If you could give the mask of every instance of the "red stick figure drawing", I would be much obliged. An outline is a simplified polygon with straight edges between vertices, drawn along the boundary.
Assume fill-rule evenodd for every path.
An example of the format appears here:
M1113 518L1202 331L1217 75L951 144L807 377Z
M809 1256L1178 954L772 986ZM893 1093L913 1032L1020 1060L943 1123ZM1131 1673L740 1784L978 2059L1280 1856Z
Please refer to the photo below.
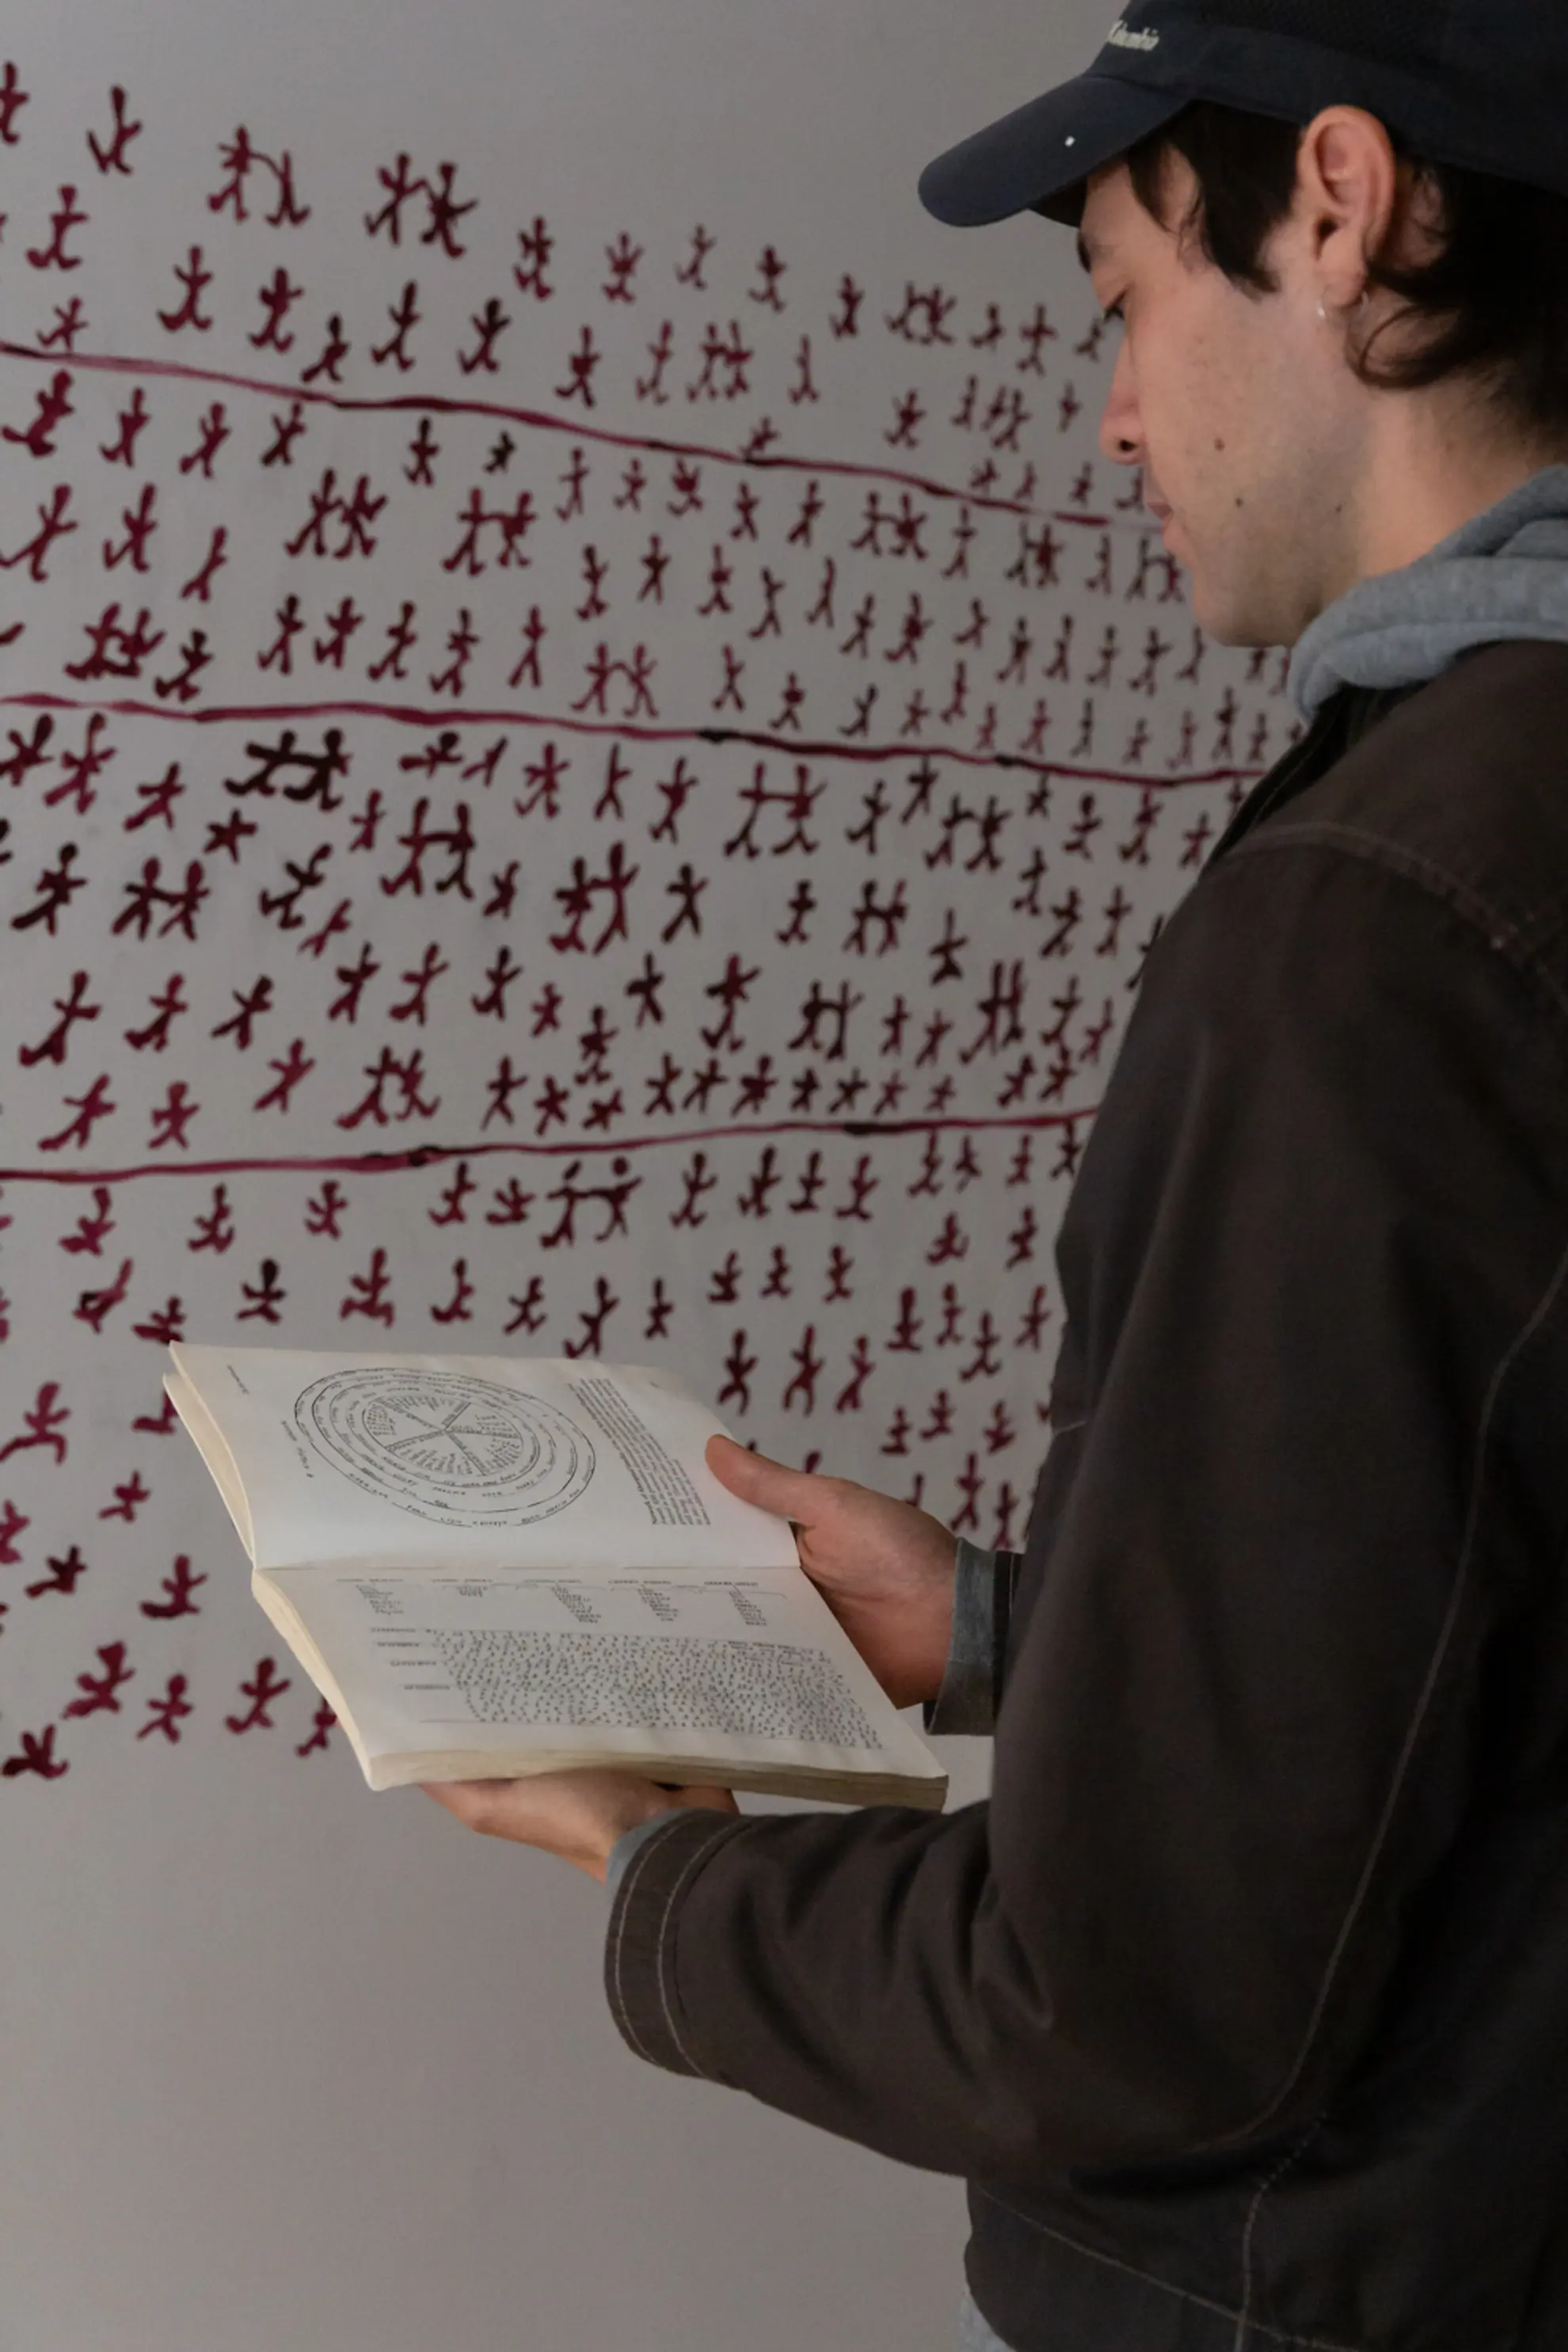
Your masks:
M479 372L499 373L500 364L497 352L498 341L512 321L502 310L499 299L491 297L470 320L476 338L472 350L458 354L458 368L465 376Z
M89 215L76 205L77 191L73 185L60 185L58 192L58 203L50 219L50 239L47 246L27 249L26 257L32 268L41 270L51 268L69 271L81 267L85 257L67 250L72 230L87 223Z
M69 485L58 485L47 505L38 506L39 527L33 536L9 555L0 557L0 568L12 569L26 562L29 578L40 585L47 582L47 562L50 550L57 541L76 531L79 525L68 519L71 497Z
M396 303L389 306L388 313L394 331L384 343L371 348L372 362L378 365L395 364L401 373L411 370L417 362L408 349L407 338L422 318L417 300L418 290L416 281L408 280ZM423 421L428 431L428 418Z
M690 248L687 261L676 268L677 280L698 290L706 290L705 267L708 257L715 250L717 241L702 224L699 224L689 239Z
M126 1643L117 1642L99 1647L97 1654L102 1670L95 1675L89 1671L77 1675L79 1696L68 1703L61 1712L65 1718L84 1718L100 1712L121 1712L119 1693L134 1675L134 1670L126 1665Z
M21 1732L19 1750L0 1764L0 1777L10 1779L31 1773L47 1780L60 1779L69 1769L68 1761L55 1755L56 1726L50 1725L39 1734Z
M188 327L199 332L210 331L214 320L202 311L202 297L214 281L214 273L205 267L203 248L195 244L191 247L185 264L174 266L174 274L177 283L184 290L183 299L173 310L157 312L159 321L169 333L180 332Z
M171 1574L160 1581L164 1599L158 1601L145 1601L140 1604L140 1613L150 1619L165 1621L199 1612L199 1607L193 1598L195 1591L208 1580L207 1574L194 1574L189 1555L180 1554L174 1559Z
M361 1316L390 1328L395 1320L395 1307L391 1296L391 1276L385 1248L376 1248L365 1274L350 1276L350 1293L340 1305L340 1319Z
M286 268L279 265L270 281L258 290L263 312L262 325L248 337L251 343L257 350L274 350L284 354L294 347L295 338L293 331L284 331L285 323L290 312L306 289L290 280Z
M57 1465L65 1463L68 1443L62 1431L69 1416L69 1408L58 1404L59 1382L51 1381L39 1385L34 1405L23 1414L22 1431L0 1448L0 1463L18 1453L39 1448L49 1450Z
M605 262L609 276L602 289L606 299L613 302L631 303L636 299L634 280L644 254L644 247L634 245L629 233L623 231L615 242L605 249Z
M138 1471L131 1478L113 1488L114 1502L100 1509L98 1516L100 1520L119 1518L130 1523L134 1523L140 1506L150 1499L151 1492Z
M79 1547L73 1544L62 1558L48 1558L47 1564L50 1571L49 1576L26 1588L26 1597L33 1598L56 1591L68 1594L72 1593L80 1579L87 1571L88 1564L82 1558Z
M0 141L8 145L19 144L19 134L16 129L16 121L22 108L30 102L30 94L21 89L15 63L8 61L0 79Z
M200 421L197 446L179 461L179 470L184 475L199 470L205 479L212 479L215 458L232 433L223 404L215 403Z
M0 436L7 442L26 447L32 457L42 458L55 455L55 436L61 424L75 412L70 398L74 379L68 370L56 373L47 387L36 394L37 408L32 423L25 428L7 426L0 429Z
M149 1701L149 1719L137 1732L138 1740L160 1732L172 1744L178 1744L182 1737L180 1724L194 1712L194 1705L185 1698L189 1677L181 1673L170 1676L164 1697Z
M296 1747L295 1754L300 1758L320 1750L326 1750L329 1744L329 1734L337 1722L337 1717L328 1704L323 1700L318 1703L312 1720L312 1730L306 1740Z
M347 1199L336 1179L329 1179L306 1205L305 1228L308 1234L333 1238L341 1237L342 1219L348 1204Z
M226 1185L220 1182L214 1187L210 1210L197 1214L194 1231L185 1246L194 1253L210 1250L216 1255L226 1255L237 1237L235 1225Z
M520 289L542 300L551 299L555 289L547 280L545 274L553 252L555 241L543 217L536 216L531 227L519 232L520 260L514 267L513 276Z
M478 207L478 198L463 203L457 202L454 191L458 165L444 161L437 166L437 180L423 184L427 205L427 221L419 239L425 245L437 246L450 257L462 258L468 248L457 241L455 232L460 220Z
M292 465L295 443L309 430L303 403L296 398L286 415L273 413L271 417L274 437L259 460L263 467Z
M595 344L591 328L585 325L582 329L578 348L567 359L568 377L566 383L554 386L555 397L563 400L580 398L590 410L597 405L596 397L593 386L595 373L601 363L603 355Z
M757 283L750 291L750 299L781 313L786 306L780 289L788 266L778 256L774 247L765 246L757 264Z
M131 122L127 117L127 94L123 87L114 86L110 92L112 120L110 131L106 141L101 141L90 131L87 135L87 145L100 173L131 175L132 168L127 158L129 148L144 128L141 121Z

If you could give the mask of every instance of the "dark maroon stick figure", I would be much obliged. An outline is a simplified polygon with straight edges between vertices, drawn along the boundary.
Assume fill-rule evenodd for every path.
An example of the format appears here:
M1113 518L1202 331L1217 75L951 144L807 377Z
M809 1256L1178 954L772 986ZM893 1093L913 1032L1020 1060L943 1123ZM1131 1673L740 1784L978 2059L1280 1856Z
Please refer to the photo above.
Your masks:
M52 268L69 272L82 266L84 256L68 253L67 248L71 231L88 221L89 215L76 205L77 189L72 185L62 184L59 188L58 207L50 219L51 238L47 246L26 250L26 257L31 267L41 270Z
M678 281L699 290L706 290L707 283L704 273L707 258L715 250L717 241L702 224L699 224L690 237L690 250L688 260L675 270Z
M455 200L455 182L458 166L448 161L437 164L437 180L423 184L428 209L428 220L419 240L425 245L437 245L451 257L462 257L468 248L456 241L455 230L460 220L478 207L478 198L461 204Z
M179 460L179 469L183 476L199 469L205 479L213 479L213 463L233 429L227 423L226 410L222 403L215 403L199 423L197 446Z
M87 145L101 173L118 173L129 177L132 167L126 159L130 145L141 135L143 126L141 121L130 122L127 118L127 91L121 87L114 85L110 93L113 124L107 141L101 141L90 131L87 135Z
M394 362L400 372L405 373L416 365L416 360L407 348L407 338L421 320L417 300L418 289L416 280L405 281L400 299L387 310L395 331L384 344L371 348L371 358L377 366Z
M48 332L37 338L39 351L59 350L70 354L89 325L80 298L73 297L67 304L55 306L55 325Z
M395 1307L390 1294L391 1277L384 1247L374 1251L366 1274L350 1276L350 1294L340 1305L340 1319L359 1315L390 1328L395 1320Z
M567 356L568 381L554 387L555 397L563 400L580 397L587 408L598 405L593 385L594 376L604 357L595 343L591 328L584 325L576 352Z
M171 1744L178 1744L182 1736L179 1723L194 1712L194 1707L184 1696L188 1686L188 1677L183 1674L175 1674L170 1677L163 1698L149 1700L149 1720L137 1731L138 1739L145 1738L156 1732L163 1735Z
M116 1225L111 1212L111 1195L109 1188L100 1185L93 1188L93 1213L79 1217L75 1232L61 1239L59 1245L67 1254L101 1255L104 1240Z
M214 530L206 557L198 570L180 591L181 601L194 597L205 604L210 601L212 582L227 562L227 526L218 526Z
M531 227L519 232L520 261L514 268L514 278L520 289L542 300L551 299L555 289L546 281L545 273L554 248L554 240L543 217L536 216Z
M157 312L160 323L171 333L181 331L188 326L199 332L209 331L214 324L212 318L202 311L201 298L213 282L214 273L205 267L203 248L197 245L191 247L185 265L175 265L174 272L177 284L184 289L184 299L174 310Z
M477 337L473 349L458 355L459 371L466 376L479 372L500 373L500 364L496 345L511 322L496 298L490 298L469 320Z
M100 1674L83 1673L76 1677L81 1696L68 1703L61 1712L66 1718L84 1718L99 1712L121 1712L119 1692L134 1675L134 1670L125 1665L126 1645L122 1641L100 1646L97 1653L102 1670Z
M632 303L637 298L633 282L644 254L644 248L634 244L629 233L623 231L614 244L605 248L605 263L610 277L601 289L606 299L613 302Z
M329 1743L329 1733L337 1724L337 1717L329 1705L323 1700L317 1705L312 1720L312 1729L309 1738L296 1748L296 1756L302 1758L315 1751L327 1749Z
M16 129L16 121L22 108L30 102L30 94L20 88L16 63L8 61L0 79L0 141L8 145L19 144L19 135Z
M61 423L75 412L69 396L75 381L68 371L61 370L55 374L49 385L37 394L37 413L31 425L24 429L8 426L0 429L0 438L26 447L31 456L43 458L55 454L54 436Z
M268 1707L293 1685L289 1679L279 1679L276 1661L269 1656L259 1659L253 1680L240 1684L240 1695L253 1702L244 1717L228 1716L225 1717L226 1726L232 1733L240 1734L256 1727L271 1728L273 1725Z
M58 1464L64 1464L68 1442L62 1433L69 1415L69 1408L58 1404L59 1382L48 1381L39 1386L34 1405L23 1414L23 1431L0 1448L0 1463L17 1453L37 1448L47 1448Z
M258 290L263 311L263 324L248 337L252 346L259 350L272 349L283 354L292 348L296 338L292 331L284 331L285 320L306 289L289 279L287 269L279 265L269 282Z
M69 1769L68 1761L55 1756L56 1726L50 1725L40 1734L24 1732L20 1734L21 1746L17 1753L8 1758L0 1766L0 1777L10 1779L31 1773L48 1780L60 1778Z
M54 734L54 719L47 717L36 721L30 737L25 742L18 730L8 730L11 755L0 764L0 777L10 782L14 788L20 788L34 769L51 763L54 756L47 748Z
M758 284L750 290L750 299L781 313L786 306L779 289L788 267L780 257L773 247L770 245L764 247L757 265Z

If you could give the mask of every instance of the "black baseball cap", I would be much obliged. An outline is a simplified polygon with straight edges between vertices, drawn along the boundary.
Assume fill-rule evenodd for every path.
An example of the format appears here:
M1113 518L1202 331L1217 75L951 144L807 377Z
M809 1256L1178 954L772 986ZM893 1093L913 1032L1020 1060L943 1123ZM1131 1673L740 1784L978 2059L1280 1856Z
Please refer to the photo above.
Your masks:
M1568 0L1130 0L1089 69L967 139L929 165L919 183L921 203L940 220L956 226L982 226L1029 209L1075 226L1081 216L1086 178L1200 99L1304 126L1324 107L1341 102L1366 108L1419 156L1568 194Z

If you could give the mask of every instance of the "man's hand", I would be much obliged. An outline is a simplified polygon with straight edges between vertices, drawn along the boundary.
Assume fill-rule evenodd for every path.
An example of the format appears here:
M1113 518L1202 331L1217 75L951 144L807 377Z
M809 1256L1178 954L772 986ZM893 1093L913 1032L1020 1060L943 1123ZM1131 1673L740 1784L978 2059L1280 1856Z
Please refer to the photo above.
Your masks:
M742 1498L795 1522L801 1561L889 1697L900 1707L936 1697L942 1682L951 1637L956 1538L938 1520L916 1507L843 1479L792 1470L720 1435L707 1444L707 1465L726 1487Z
M426 1792L465 1824L479 1832L535 1846L570 1862L602 1883L611 1850L624 1832L667 1812L695 1808L732 1814L740 1810L728 1790L695 1787L671 1790L630 1775L603 1769L501 1780L479 1780L441 1784L422 1784Z

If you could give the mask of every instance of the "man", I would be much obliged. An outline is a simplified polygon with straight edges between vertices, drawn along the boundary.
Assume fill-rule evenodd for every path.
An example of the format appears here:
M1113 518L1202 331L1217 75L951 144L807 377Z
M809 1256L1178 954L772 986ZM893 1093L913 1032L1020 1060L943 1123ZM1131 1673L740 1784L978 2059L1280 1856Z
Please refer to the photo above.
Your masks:
M993 1801L937 1820L897 1810L741 1821L718 1791L664 1792L610 1776L441 1792L475 1826L547 1846L618 1881L606 1962L612 2008L632 2048L972 2186L967 2343L1012 2352L1557 2351L1568 2341L1568 17L1537 0L1136 0L1089 73L954 150L921 183L941 218L973 225L1028 207L1077 225L1100 299L1126 323L1101 436L1108 456L1138 467L1206 626L1234 645L1293 645L1292 689L1310 729L1247 802L1155 949L1058 1249L1068 1318L1053 1394L1054 1432L1022 1560L969 1554L906 1506L715 1446L725 1482L800 1523L803 1557L895 1699L942 1699L935 1721L996 1728Z

